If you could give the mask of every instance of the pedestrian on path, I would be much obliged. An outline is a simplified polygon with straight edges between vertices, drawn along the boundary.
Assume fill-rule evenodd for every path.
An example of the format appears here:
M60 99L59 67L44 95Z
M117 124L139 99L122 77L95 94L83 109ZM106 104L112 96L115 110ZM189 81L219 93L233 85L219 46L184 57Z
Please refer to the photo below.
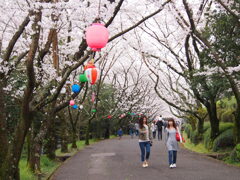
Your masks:
M151 130L153 135L153 139L157 138L156 137L156 133L157 127L155 121L152 121L151 126Z
M177 154L178 148L179 150L178 143L178 142L176 138L176 133L179 132L177 128L176 124L173 118L169 118L168 121L167 128L165 129L166 135L166 144L168 151L169 167L172 168L176 168ZM179 134L181 137L180 133Z
M119 138L120 141L123 135L123 131L122 128L120 128L117 133Z
M134 135L134 130L135 126L130 120L129 129L129 134L131 137L132 139Z
M146 116L142 116L139 120L139 144L141 152L141 155L142 167L144 167L144 168L149 166L148 162L150 155L150 150L152 143L152 134L151 129L148 125L147 122L147 118Z
M139 134L139 125L136 121L135 126L135 135L138 136Z
M164 125L163 122L163 121L161 114L156 124L157 126L158 136L158 140L162 140L162 126Z

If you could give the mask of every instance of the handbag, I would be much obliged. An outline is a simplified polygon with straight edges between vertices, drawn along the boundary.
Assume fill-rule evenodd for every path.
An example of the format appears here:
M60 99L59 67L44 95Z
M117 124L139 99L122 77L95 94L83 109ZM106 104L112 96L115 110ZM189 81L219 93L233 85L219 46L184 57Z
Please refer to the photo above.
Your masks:
M180 139L180 135L177 131L176 133L176 139L179 143Z
M178 128L176 134L176 139L177 141L183 143L181 142L185 142L185 140L180 134Z

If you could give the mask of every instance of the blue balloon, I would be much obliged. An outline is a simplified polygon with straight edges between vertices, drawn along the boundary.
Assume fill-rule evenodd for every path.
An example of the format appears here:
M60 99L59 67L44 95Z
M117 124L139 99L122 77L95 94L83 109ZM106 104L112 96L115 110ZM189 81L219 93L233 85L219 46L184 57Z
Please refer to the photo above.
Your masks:
M73 109L77 109L78 107L76 104L72 106Z
M74 84L73 86L72 84L72 91L75 93L79 93L81 88L80 87L78 84Z

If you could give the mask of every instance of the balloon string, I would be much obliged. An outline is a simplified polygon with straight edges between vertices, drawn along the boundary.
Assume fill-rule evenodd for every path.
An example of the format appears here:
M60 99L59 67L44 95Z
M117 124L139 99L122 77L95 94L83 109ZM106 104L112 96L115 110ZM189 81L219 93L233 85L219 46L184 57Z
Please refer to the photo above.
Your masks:
M100 12L101 0L99 0L98 15L98 19L100 19Z

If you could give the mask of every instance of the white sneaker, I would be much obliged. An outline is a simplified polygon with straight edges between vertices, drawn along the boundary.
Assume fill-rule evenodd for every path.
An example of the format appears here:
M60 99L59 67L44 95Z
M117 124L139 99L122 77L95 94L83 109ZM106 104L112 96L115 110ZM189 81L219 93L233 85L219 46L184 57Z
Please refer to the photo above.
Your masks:
M143 162L142 167L145 168L147 167L145 162L144 164Z
M173 164L172 163L169 167L169 168L173 168Z
M176 164L173 164L172 167L175 168L176 168Z

